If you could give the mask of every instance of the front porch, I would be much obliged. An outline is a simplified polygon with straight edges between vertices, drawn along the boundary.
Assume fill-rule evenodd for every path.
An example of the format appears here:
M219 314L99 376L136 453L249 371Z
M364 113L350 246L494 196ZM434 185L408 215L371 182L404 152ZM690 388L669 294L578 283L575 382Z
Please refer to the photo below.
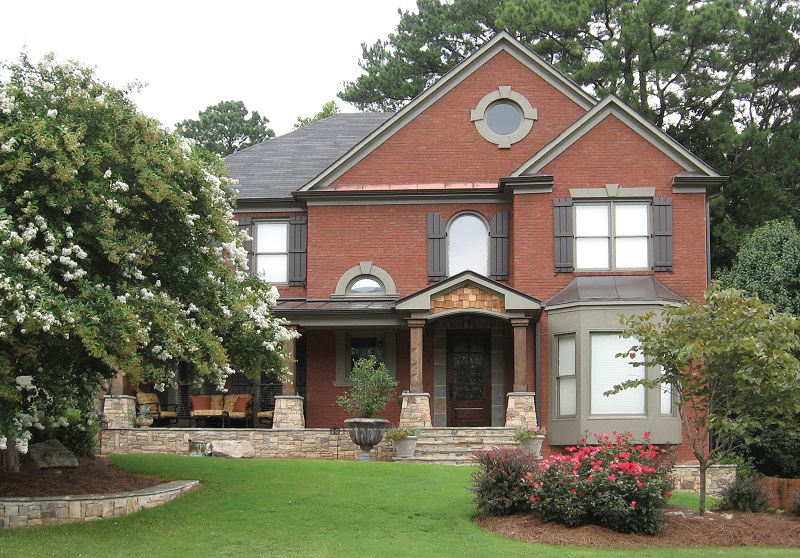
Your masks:
M361 451L351 440L345 428L304 428L279 430L263 428L164 428L107 428L100 432L100 455L117 454L144 454L189 455L190 443L220 441L249 442L253 446L256 458L354 460ZM414 461L455 465L473 465L472 452L480 450L487 450L498 447L512 447L518 445L513 440L514 428L442 428L426 428L422 430ZM394 450L390 441L383 439L372 451L378 460L391 461L394 456Z

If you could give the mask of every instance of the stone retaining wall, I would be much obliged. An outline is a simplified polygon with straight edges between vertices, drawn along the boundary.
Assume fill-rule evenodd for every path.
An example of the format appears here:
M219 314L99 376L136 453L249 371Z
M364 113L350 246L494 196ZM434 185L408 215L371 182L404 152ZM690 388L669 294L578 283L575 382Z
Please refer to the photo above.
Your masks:
M736 465L714 465L709 468L706 473L706 494L714 496L718 496L727 485L735 481L736 475ZM700 485L700 479L699 466L687 464L685 465L675 465L673 468L673 475L676 480L676 489L694 493L699 493Z
M0 527L6 528L82 522L127 515L148 508L163 504L181 496L199 485L199 481L175 481L143 490L105 495L97 495L27 498L0 497Z
M291 430L224 428L203 429L197 428L121 428L102 430L100 434L101 455L106 455L115 453L188 455L190 442L212 442L217 440L232 441L249 441L255 449L255 457L268 458L323 459L337 459L354 460L361 451L351 440L345 428L335 431L328 429L297 429ZM388 458L392 451L391 443L384 438L379 445L373 448L372 453L379 459Z

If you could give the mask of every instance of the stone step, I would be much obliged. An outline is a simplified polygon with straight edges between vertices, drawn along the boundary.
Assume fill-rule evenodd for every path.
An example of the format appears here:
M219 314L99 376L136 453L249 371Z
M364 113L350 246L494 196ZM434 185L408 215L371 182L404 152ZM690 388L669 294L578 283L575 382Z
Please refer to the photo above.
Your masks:
M517 445L513 440L514 429L502 427L488 427L486 428L460 428L456 429L442 428L428 428L422 429L413 458L395 459L399 461L443 464L452 465L474 465L474 459L473 452L501 447L513 447Z

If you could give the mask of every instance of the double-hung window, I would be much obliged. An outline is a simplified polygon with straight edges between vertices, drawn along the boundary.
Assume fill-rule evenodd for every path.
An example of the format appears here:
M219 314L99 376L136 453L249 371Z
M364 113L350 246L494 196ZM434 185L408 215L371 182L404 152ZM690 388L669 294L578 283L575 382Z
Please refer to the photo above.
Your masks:
M598 270L625 269L648 269L650 265L650 204L630 202L605 202L597 203L575 204L575 269Z
M644 386L626 389L612 395L603 395L618 385L630 380L643 380L645 376L645 367L632 367L630 358L617 358L617 354L625 353L636 340L623 338L619 333L590 333L591 397L591 415L645 415L645 403L646 395ZM642 362L641 355L635 355L634 361Z
M286 284L288 280L289 223L284 221L255 222L254 244L255 268L256 275L271 284Z
M557 337L557 366L558 402L558 414L560 417L569 416L575 416L577 413L577 387L576 364L576 338L573 333L572 335L565 335Z

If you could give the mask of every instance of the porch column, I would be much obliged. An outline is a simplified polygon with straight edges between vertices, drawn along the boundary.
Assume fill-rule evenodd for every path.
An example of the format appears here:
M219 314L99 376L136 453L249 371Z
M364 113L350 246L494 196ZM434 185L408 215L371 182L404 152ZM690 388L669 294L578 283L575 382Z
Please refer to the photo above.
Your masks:
M419 393L423 392L423 331L426 321L423 319L411 319L407 320L410 331L410 386L409 391L413 393Z
M526 378L527 366L527 330L530 320L527 318L511 318L511 324L513 328L514 348L514 383L513 392L528 392L528 387Z
M289 378L283 382L282 391L282 395L287 396L292 396L296 395L295 381L296 373L296 338L291 338L284 343L288 358L284 362L290 373ZM298 326L290 325L285 325L286 329L296 330Z

